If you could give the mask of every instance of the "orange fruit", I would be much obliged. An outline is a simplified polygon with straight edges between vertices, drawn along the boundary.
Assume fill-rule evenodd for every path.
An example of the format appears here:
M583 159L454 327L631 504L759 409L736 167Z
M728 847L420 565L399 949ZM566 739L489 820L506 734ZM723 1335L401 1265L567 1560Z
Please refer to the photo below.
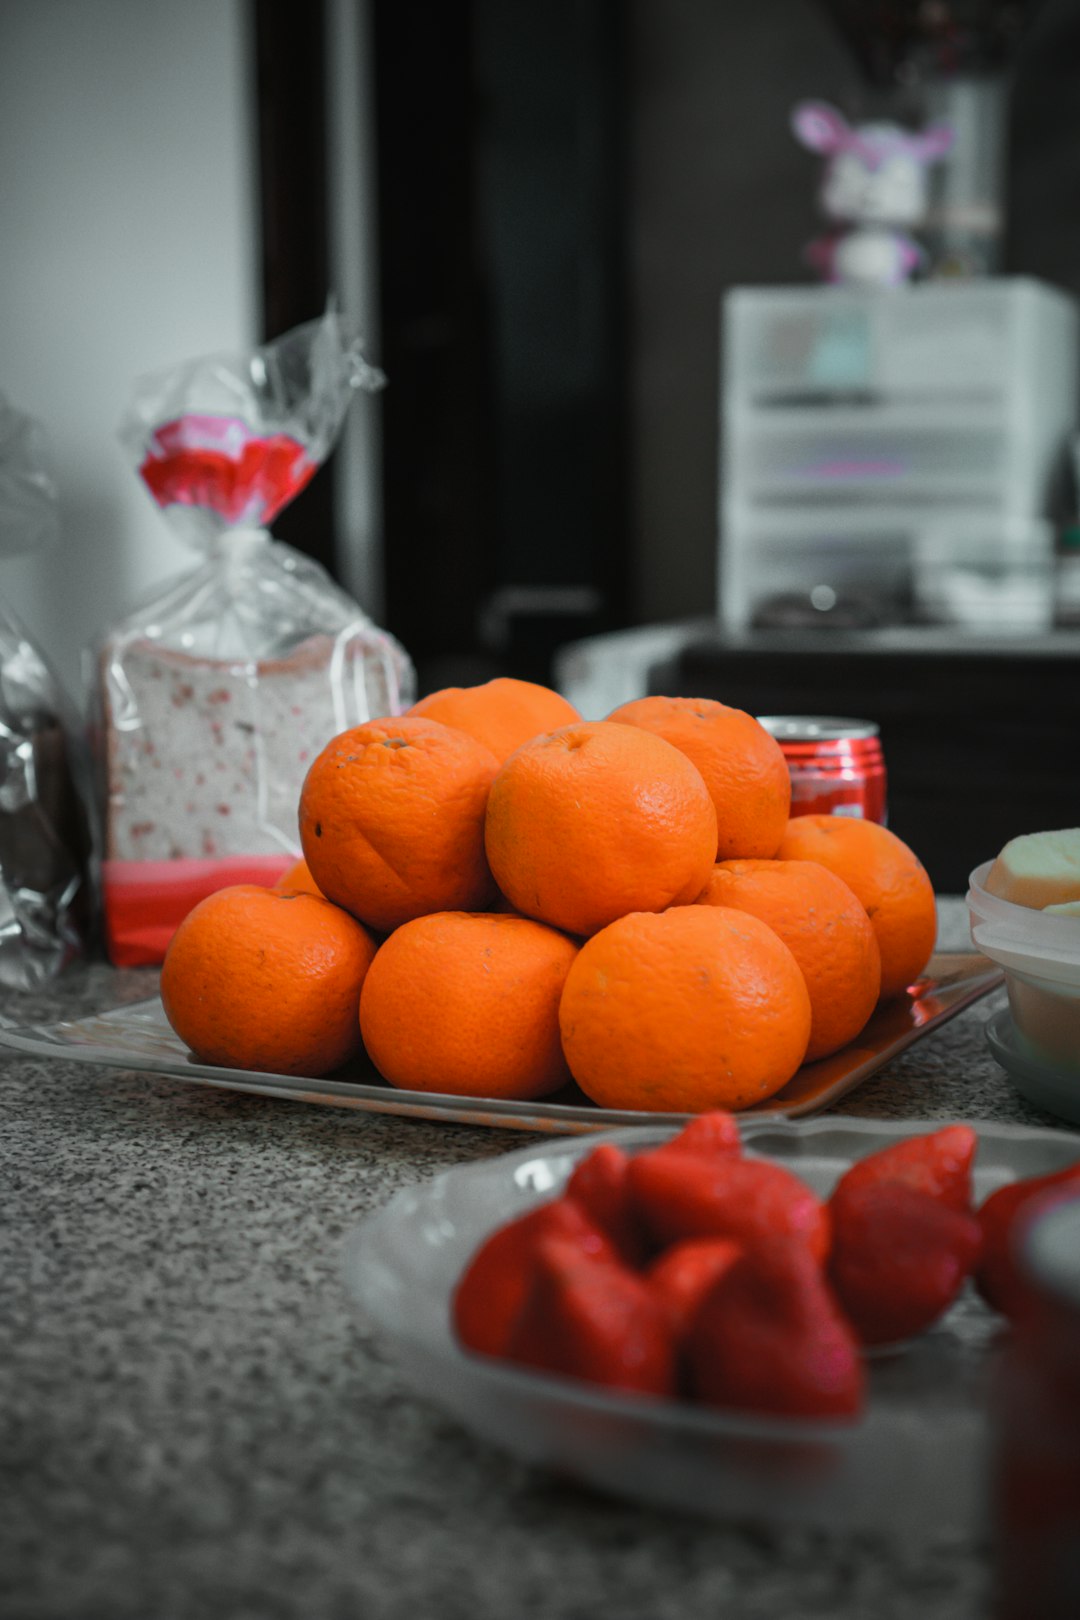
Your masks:
M790 771L779 744L752 715L713 700L676 697L650 696L623 704L610 713L608 720L639 726L665 739L688 757L700 771L716 808L718 832L716 859L774 857L788 822L791 797Z
M322 891L318 887L305 860L301 856L278 880L272 887L278 891L297 891L320 895Z
M539 684L508 677L499 677L485 683L467 687L447 687L425 696L409 710L409 714L426 716L464 731L488 747L501 763L522 744L538 735L580 720L581 716L571 703L554 690Z
M877 940L864 907L846 883L816 861L733 860L715 866L698 903L743 909L768 925L790 949L806 980L811 1006L811 1030L805 1061L814 1061L845 1047L863 1028L878 1001L882 968Z
M769 1097L782 1088L802 1063L811 1029L811 1005L804 978L790 950L767 925L748 913L724 907L687 905L658 914L635 913L615 921L583 944L567 976L559 1012L563 1046L572 1074L589 1097L605 1108L698 1113L713 1109L740 1110Z
M301 791L298 814L301 844L312 875L323 894L380 933L429 912L452 909L481 909L492 902L496 891L484 854L484 822L488 793L498 763L488 749L464 733L420 716L373 720L335 736L312 763Z
M881 957L881 999L901 994L924 970L935 946L937 928L935 897L931 880L912 849L881 824L843 816L807 815L791 819L778 852L779 859L817 861L841 878L853 891L866 909L878 943Z
M322 897L300 892L286 893L255 884L224 887L198 903L180 924L166 951L159 986L165 1013L173 1029L202 1062L228 1067L316 1077L327 1074L360 1050L358 1015L361 987L376 950L376 943L358 921Z
M365 1046L378 1071L394 1086L427 1092L525 1100L546 1095L570 1080L559 1037L558 1006L565 977L578 949L574 941L538 922L517 915L442 912L404 923L382 944L366 980L360 1004L360 1025Z
M518 911L580 936L591 934L629 911L660 911L676 900L692 900L705 883L716 851L715 812L700 774L685 756L660 738L639 729L609 722L581 722L532 739L506 760L491 786L484 837L489 861L499 887Z

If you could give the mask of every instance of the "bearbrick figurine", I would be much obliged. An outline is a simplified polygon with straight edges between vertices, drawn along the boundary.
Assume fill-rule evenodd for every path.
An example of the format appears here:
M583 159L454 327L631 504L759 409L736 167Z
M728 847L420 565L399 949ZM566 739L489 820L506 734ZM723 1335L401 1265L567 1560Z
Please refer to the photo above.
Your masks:
M792 126L799 143L827 157L819 200L823 210L838 228L808 245L806 259L829 283L857 286L895 286L905 283L925 261L924 249L908 231L925 217L930 166L950 152L954 138L951 126L938 123L916 133L890 123L849 124L837 109L821 101L804 101L793 109Z

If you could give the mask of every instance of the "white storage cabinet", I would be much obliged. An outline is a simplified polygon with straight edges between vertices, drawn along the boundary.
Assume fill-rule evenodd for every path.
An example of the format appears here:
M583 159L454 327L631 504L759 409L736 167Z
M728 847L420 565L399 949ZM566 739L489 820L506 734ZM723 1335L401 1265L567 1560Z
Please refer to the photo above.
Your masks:
M744 630L766 598L827 584L839 594L860 590L896 604L910 597L912 562L918 536L956 518L1044 516L1059 505L1069 445L1077 420L1077 313L1069 296L1034 280L1018 278L864 291L830 287L734 289L724 299L720 434L718 616L725 629Z

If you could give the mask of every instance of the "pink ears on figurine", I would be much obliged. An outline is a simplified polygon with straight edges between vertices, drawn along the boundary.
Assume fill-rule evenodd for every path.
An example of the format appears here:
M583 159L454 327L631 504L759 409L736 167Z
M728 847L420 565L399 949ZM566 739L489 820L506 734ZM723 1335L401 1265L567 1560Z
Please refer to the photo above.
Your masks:
M832 157L842 152L852 152L871 167L885 155L899 150L923 165L928 165L947 154L954 143L954 131L949 124L934 124L921 131L908 133L897 126L879 125L851 126L838 110L826 102L804 101L796 105L792 113L792 129L799 142L810 150Z
M826 102L806 101L796 104L792 112L791 121L793 132L801 144L815 152L831 155L841 149L851 134L850 126L839 111Z
M838 110L826 102L807 101L796 104L791 117L793 132L800 143L825 157L818 205L834 227L827 238L812 245L807 254L814 268L832 283L895 286L907 281L926 258L920 245L906 232L924 219L929 191L928 171L932 163L945 155L954 143L952 126L938 123L918 132L887 122L850 125Z

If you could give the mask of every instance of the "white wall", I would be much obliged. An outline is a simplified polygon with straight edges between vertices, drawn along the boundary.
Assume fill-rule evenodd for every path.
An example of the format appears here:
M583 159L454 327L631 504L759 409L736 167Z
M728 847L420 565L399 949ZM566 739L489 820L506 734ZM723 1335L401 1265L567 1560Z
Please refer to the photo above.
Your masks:
M81 649L151 585L186 566L191 555L173 539L116 439L116 429L135 376L210 351L244 349L257 339L257 252L254 130L245 4L235 0L0 0L0 393L43 422L61 495L62 534L58 547L37 557L0 562L0 598L22 618L73 693L81 694Z

